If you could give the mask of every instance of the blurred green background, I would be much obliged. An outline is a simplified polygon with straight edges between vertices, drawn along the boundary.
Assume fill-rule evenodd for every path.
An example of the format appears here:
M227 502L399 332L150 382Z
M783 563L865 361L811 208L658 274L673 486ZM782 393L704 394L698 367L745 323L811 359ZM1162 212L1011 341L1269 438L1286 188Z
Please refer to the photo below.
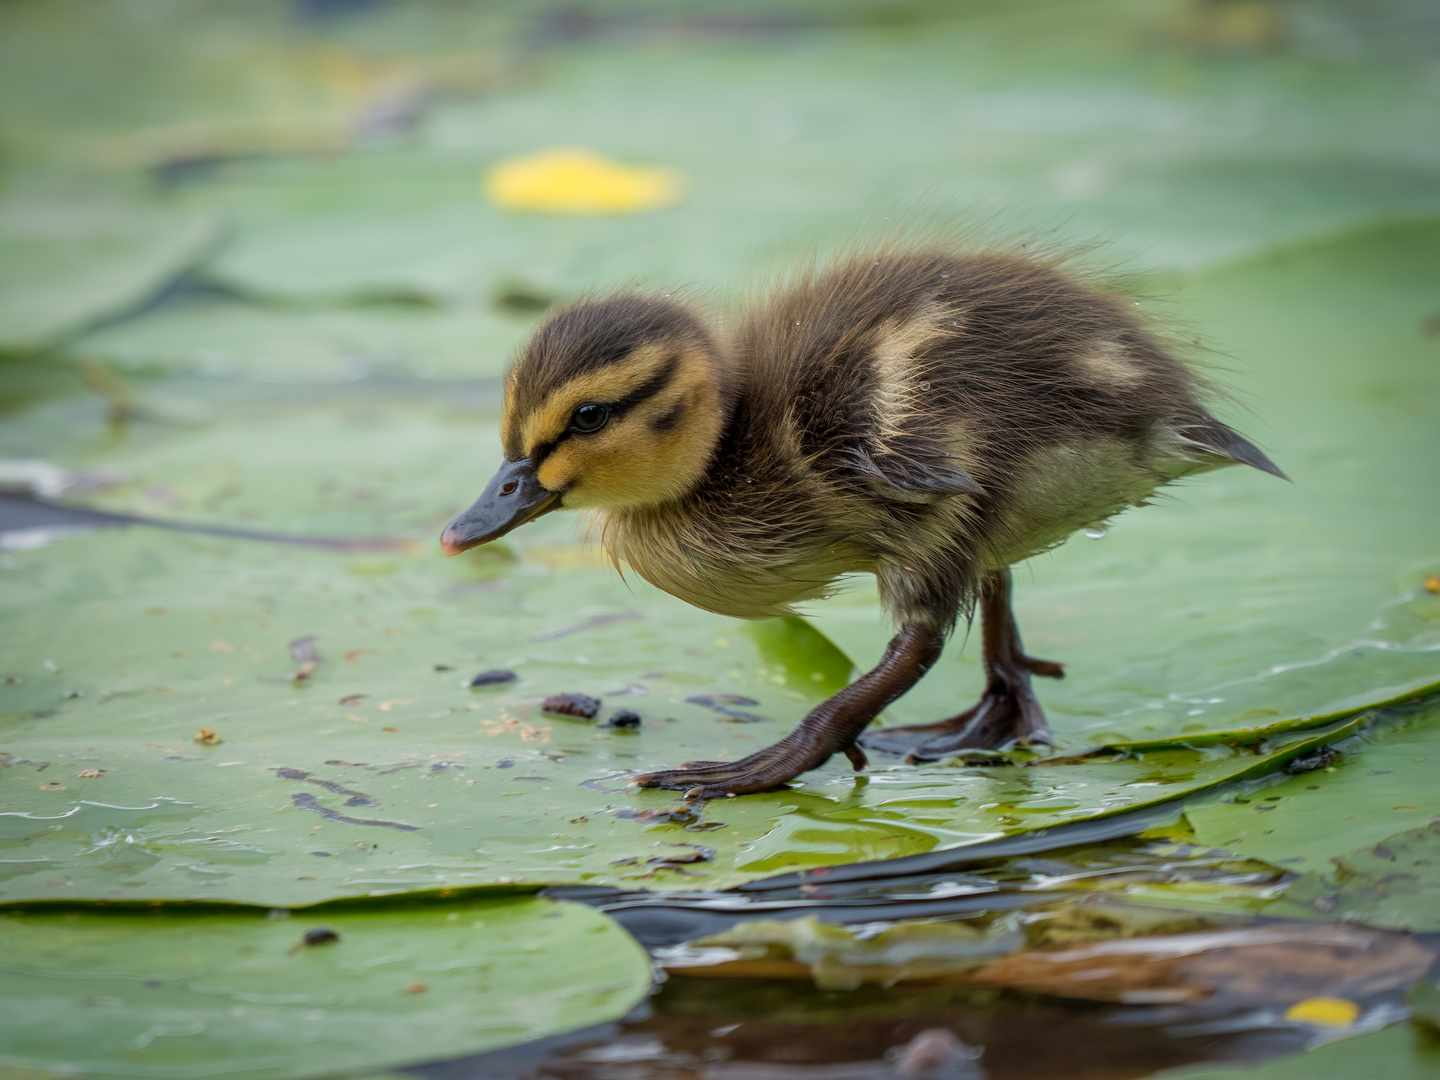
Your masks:
M0 901L230 901L265 908L465 887L501 894L555 883L711 889L797 868L911 854L1154 804L1278 766L1306 739L1328 740L1374 703L1430 691L1440 660L1440 10L1412 0L1150 0L1135 2L487 4L388 0L5 0L0 5L0 486ZM797 619L751 627L697 611L602 566L564 514L456 561L434 550L440 525L474 498L498 460L499 377L511 353L551 302L622 285L680 290L717 309L743 303L771 273L867 236L931 228L1075 247L1212 365L1234 396L1219 409L1296 479L1293 487L1246 469L1210 475L1017 571L1020 618L1032 651L1067 663L1067 680L1038 687L1063 750L1141 743L1127 760L1023 769L876 763L865 781L834 762L789 790L705 808L702 839L681 819L635 818L674 800L625 789L623 772L750 752L874 660L889 632L865 580ZM1286 788L1266 841L1224 800L1194 810L1181 831L1323 883L1335 860L1440 814L1431 771L1409 767L1440 750L1429 712L1387 753L1411 755L1383 789L1342 768L1329 802ZM463 1030L446 1052L475 1052L619 1014L645 992L644 959L613 922L550 901L493 899L516 935L563 910L566 932L605 939L572 990L537 985L524 1020ZM423 1057L434 1035L382 1028L388 982L338 1024L334 1053L283 1065L193 1033L130 1047L151 1006L131 1001L85 1072L226 1066L244 1075L313 1075L354 1054L378 1067ZM678 200L621 214L506 209L486 196L487 171L515 158L568 146L678 177ZM952 713L980 690L976 643L964 640L883 722L917 722ZM74 917L40 941L25 980L81 940L123 970L141 931ZM54 505L339 543L321 548L46 517ZM642 712L638 736L542 716L540 699L579 690ZM269 931L259 922L199 935L194 960L243 983L213 947ZM451 947L442 924L415 927L409 979ZM1362 895L1349 915L1397 929L1440 929L1424 911L1379 916ZM65 1055L41 1044L0 1047L0 1063L49 1069ZM75 994L55 993L64 1032L93 1024ZM465 680L495 666L516 670L517 683L473 692ZM700 838L712 857L684 870L664 857ZM560 932L535 938L560 967L576 947ZM44 995L45 978L6 984L15 1001ZM1364 822L1333 808L1374 796ZM515 962L503 940L476 967ZM743 697L750 725L712 704ZM294 677L310 636L319 666Z

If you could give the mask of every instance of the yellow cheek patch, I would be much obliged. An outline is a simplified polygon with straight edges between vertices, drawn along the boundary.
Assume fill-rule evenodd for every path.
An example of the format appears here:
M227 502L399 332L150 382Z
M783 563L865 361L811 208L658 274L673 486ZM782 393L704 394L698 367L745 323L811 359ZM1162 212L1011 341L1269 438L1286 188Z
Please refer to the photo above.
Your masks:
M561 491L571 486L580 468L584 448L576 445L573 439L561 444L543 461L537 471L537 476L542 486L551 491Z

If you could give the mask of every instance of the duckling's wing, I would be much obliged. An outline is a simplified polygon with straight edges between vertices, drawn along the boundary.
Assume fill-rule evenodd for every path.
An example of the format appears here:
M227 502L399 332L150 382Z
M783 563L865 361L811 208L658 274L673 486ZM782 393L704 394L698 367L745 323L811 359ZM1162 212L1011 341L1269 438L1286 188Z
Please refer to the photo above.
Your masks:
M1228 426L1211 419L1208 424L1187 426L1179 433L1183 441L1203 451L1234 462L1245 464L1285 480L1290 479L1268 456L1250 441Z
M854 475L870 492L886 500L902 502L928 502L955 496L982 494L983 489L954 457L937 448L917 444L916 446L872 451L856 449L851 452L849 464Z

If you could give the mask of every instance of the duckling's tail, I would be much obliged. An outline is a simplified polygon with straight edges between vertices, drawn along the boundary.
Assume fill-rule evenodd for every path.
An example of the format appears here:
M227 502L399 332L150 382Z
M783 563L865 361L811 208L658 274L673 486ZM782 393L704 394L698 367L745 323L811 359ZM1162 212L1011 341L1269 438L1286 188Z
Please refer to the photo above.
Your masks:
M1181 434L1184 440L1204 451L1235 462L1245 464L1289 482L1289 477L1262 451L1254 444L1227 425L1211 419L1207 424L1186 427Z

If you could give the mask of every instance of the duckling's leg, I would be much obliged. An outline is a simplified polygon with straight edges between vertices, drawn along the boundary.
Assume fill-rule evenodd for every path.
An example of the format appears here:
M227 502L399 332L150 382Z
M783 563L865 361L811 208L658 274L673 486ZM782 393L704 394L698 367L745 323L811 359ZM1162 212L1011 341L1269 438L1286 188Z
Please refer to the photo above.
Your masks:
M907 623L890 642L878 666L812 710L788 736L771 746L734 763L694 762L681 769L636 776L633 781L641 786L685 791L687 799L734 795L771 790L820 765L836 753L845 753L857 770L865 765L864 754L855 746L856 738L879 712L913 686L940 656L944 642L943 633Z
M904 754L909 761L934 760L965 749L992 749L1014 742L1049 742L1051 735L1042 709L1030 686L1031 674L1062 679L1064 670L1059 664L1026 656L1011 608L1011 575L1009 569L987 574L982 583L980 599L983 663L988 685L978 704L954 717L934 724L883 728L867 733L858 741L868 749Z

